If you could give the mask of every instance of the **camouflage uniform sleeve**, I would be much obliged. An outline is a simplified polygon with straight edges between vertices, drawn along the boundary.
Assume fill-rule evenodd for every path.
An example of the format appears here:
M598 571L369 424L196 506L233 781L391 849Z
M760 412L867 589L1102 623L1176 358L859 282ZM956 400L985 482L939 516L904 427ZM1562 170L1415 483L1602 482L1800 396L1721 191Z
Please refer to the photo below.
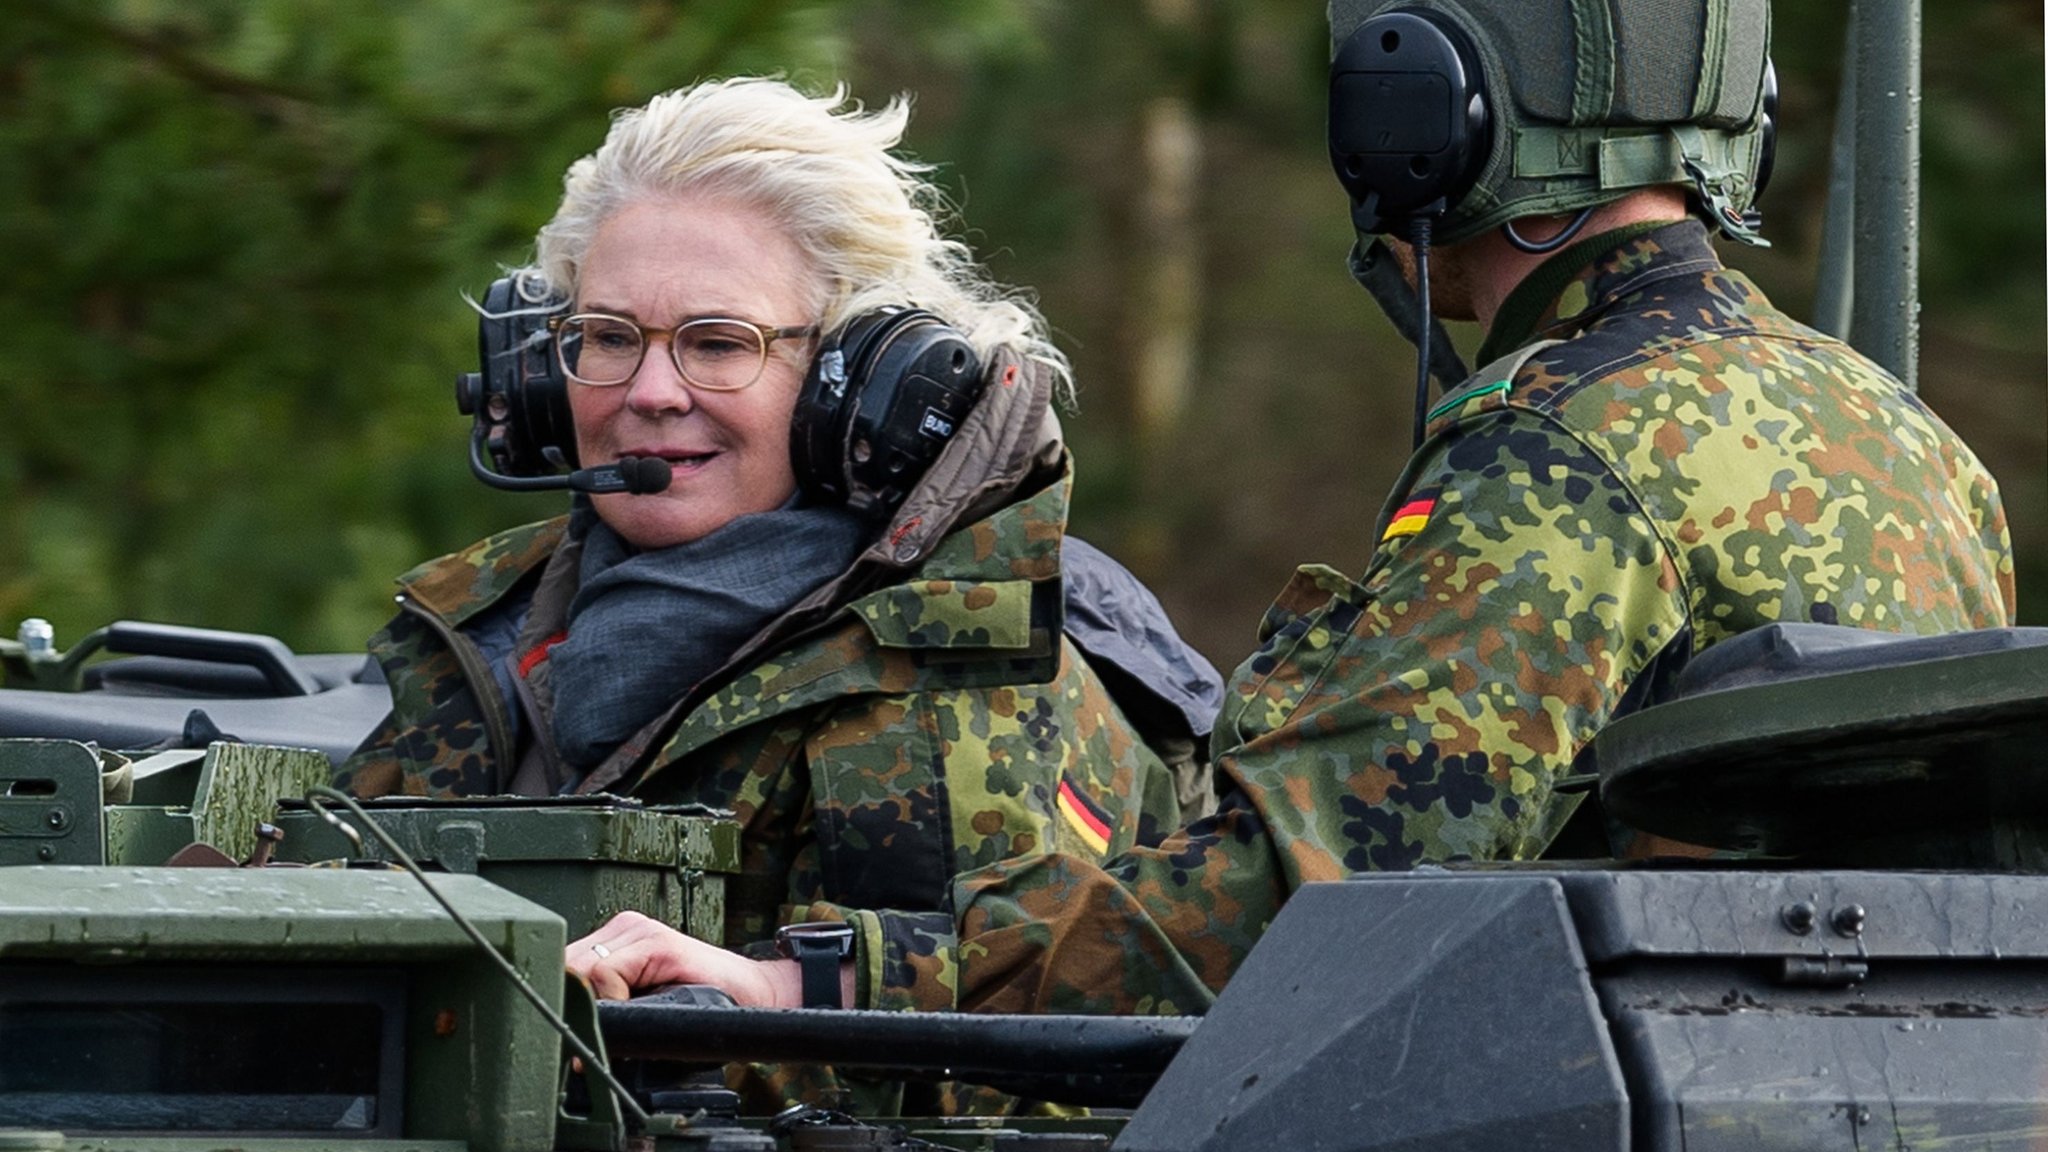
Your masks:
M338 768L333 786L363 799L401 793L406 772L397 747L411 725L395 705ZM371 637L365 646L384 674L388 685L408 684L415 662L425 654L421 643L425 629L401 613Z
M335 787L362 798L399 794L421 796L484 795L493 791L489 736L483 713L455 655L417 618L403 612L368 642L369 651L384 670L394 707L337 770Z
M1004 1011L1174 1012L1200 1010L1248 952L1294 887L1360 870L1409 867L1423 861L1536 855L1562 819L1551 790L1642 669L1686 629L1688 593L1668 550L1633 495L1597 455L1534 412L1495 408L1439 433L1412 466L1366 579L1353 585L1325 569L1308 569L1268 619L1263 647L1235 673L1217 738L1227 791L1220 812L1177 833L1156 849L1135 849L1100 868L1064 855L1015 860L962 877L957 885L958 941L930 932L931 956L905 964L865 955L868 1001Z
M401 788L402 770L394 751L394 746L404 728L394 711L384 717L335 772L334 787L361 798L381 797L397 793Z

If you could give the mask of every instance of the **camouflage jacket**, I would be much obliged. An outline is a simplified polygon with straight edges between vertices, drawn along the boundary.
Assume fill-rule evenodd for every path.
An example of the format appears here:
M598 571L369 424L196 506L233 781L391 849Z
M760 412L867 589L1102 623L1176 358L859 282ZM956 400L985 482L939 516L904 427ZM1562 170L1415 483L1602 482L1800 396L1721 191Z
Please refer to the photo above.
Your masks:
M1061 636L1059 555L1068 486L1062 481L944 539L911 578L853 600L830 626L755 662L682 711L644 764L612 786L650 800L731 808L742 823L743 876L728 886L727 940L746 943L770 936L786 908L826 900L941 909L949 906L952 875L1016 855L1055 850L1098 859L1161 836L1179 822L1171 779L1073 643ZM341 786L361 795L447 796L505 791L513 757L502 745L506 699L463 627L508 598L534 597L533 617L547 616L543 574L563 540L565 518L500 534L400 577L402 613L369 644L391 681L395 709L340 771ZM520 642L519 691L526 695L545 666L545 645ZM554 623L529 620L522 633L551 635Z
M835 909L856 923L862 1004L895 1008L1166 1013L1202 1011L1299 884L1447 859L1529 858L1543 851L1574 801L1555 790L1598 728L1642 701L1692 653L1768 621L1811 620L1918 633L2010 624L2014 599L2009 544L1995 484L1967 447L1915 396L1851 349L1777 312L1745 277L1720 266L1697 223L1592 240L1555 258L1527 282L1550 285L1507 340L1554 339L1505 379L1482 371L1441 404L1378 523L1372 560L1356 582L1327 567L1304 567L1265 617L1261 648L1235 672L1214 738L1223 797L1219 813L1105 864L1061 856L1021 857L959 880L952 914Z

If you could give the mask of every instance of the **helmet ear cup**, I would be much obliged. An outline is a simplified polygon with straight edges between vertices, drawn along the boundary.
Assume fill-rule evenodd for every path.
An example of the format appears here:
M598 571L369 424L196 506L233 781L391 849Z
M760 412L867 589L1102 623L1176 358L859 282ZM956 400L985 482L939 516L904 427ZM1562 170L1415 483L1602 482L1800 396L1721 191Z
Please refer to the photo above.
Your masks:
M1476 51L1464 33L1448 18L1433 11L1386 10L1363 22L1338 49L1331 64L1328 139L1331 161L1353 204L1354 223L1362 234L1394 232L1415 217L1437 215L1455 206L1475 186L1491 147L1492 120L1488 93Z
M844 504L878 517L892 513L947 444L982 393L985 382L980 361L965 338L928 311L891 306L860 315L823 339L801 386L793 417L791 437L792 465L800 487L814 501Z

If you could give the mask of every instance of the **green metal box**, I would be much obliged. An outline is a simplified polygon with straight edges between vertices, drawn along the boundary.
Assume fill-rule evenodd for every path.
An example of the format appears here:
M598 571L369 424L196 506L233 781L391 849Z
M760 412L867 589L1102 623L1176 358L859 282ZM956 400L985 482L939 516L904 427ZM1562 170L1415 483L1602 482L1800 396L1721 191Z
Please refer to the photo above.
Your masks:
M382 849L365 831L361 850L297 798L331 777L331 765L320 752L223 742L203 750L164 753L131 761L71 740L0 740L0 865L62 864L162 865L195 844L219 850L202 854L217 863L246 861L257 851L259 825L271 824L283 833L270 859L281 865L383 859ZM445 801L393 797L363 802L365 810L425 867L478 876L544 906L566 920L571 938L587 933L621 911L635 910L707 941L723 941L726 876L739 869L739 825L726 813L699 807L649 807L629 798L596 796L547 798L495 797ZM103 792L124 802L102 804Z
M739 825L726 814L707 809L648 807L628 798L597 796L548 798L494 797L447 801L389 798L362 802L373 818L422 865L454 873L477 875L556 912L566 920L571 938L588 933L621 911L635 910L709 942L723 942L726 876L739 869ZM354 851L347 839L299 801L286 801L273 822L285 833L274 859L302 863L348 858ZM361 858L379 860L384 856L376 841L365 834Z
M193 868L27 866L0 872L0 1126L66 1134L65 1148L102 1150L256 1148L298 1152L399 1148L445 1152L541 1152L556 1146L562 1041L512 983L409 874L379 869ZM563 924L549 911L471 876L436 876L432 883L554 1010L563 1005Z

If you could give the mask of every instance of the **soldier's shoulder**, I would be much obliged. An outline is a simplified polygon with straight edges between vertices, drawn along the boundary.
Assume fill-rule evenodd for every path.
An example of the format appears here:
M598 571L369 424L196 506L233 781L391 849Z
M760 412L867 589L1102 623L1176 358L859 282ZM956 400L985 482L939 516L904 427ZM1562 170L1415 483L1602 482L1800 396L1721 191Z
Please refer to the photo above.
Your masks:
M1499 402L1546 413L1567 427L1590 433L1638 428L1644 418L1664 419L1683 409L1698 409L1696 424L1733 426L1791 416L1791 409L1810 411L1872 404L1918 406L1908 389L1842 341L1804 325L1776 308L1741 274L1717 268L1610 318L1573 338L1544 349L1521 364Z
M397 582L408 596L433 612L456 621L496 601L545 563L561 544L567 532L568 517L563 516L499 532L456 551L422 563L398 577Z

